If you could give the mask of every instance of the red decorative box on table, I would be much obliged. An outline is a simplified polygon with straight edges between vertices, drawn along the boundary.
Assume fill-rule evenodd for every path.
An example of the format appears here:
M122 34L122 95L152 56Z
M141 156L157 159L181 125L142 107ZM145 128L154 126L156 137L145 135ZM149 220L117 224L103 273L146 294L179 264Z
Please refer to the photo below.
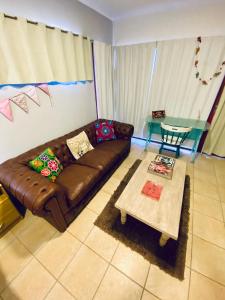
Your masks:
M155 183L151 181L147 181L144 186L142 190L142 192L143 194L156 200L159 200L160 198L161 193L163 188L163 186L156 184Z

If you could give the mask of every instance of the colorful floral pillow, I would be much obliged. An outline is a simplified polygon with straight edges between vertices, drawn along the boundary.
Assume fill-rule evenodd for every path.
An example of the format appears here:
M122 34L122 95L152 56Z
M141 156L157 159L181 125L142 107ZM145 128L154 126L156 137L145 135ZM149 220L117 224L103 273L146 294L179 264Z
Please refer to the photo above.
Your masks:
M105 141L117 139L116 138L114 131L113 125L113 121L109 120L106 121L102 122L96 122L95 125L96 133L97 143L99 143Z
M86 153L94 149L89 140L87 135L83 130L81 133L66 141L69 148L75 159L79 159L81 157Z
M34 159L33 160L29 162L30 167L34 169L37 172L46 177L53 182L55 181L57 176L60 174L63 169L63 166L55 155L50 148L47 148L47 149Z

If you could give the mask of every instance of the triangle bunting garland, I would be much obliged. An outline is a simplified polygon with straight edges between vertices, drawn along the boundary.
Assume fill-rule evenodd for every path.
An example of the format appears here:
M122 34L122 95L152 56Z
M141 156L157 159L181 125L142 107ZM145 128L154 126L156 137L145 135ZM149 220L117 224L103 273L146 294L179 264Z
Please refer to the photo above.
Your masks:
M28 99L32 100L34 103L40 107L41 105L39 98L39 93L37 93L37 88L42 91L42 92L48 96L51 104L51 106L53 106L51 96L47 82L42 84L39 84L34 86L30 85L25 85L27 86L23 89L22 89L14 96L0 100L0 114L1 114L8 119L8 120L13 121L13 116L11 106L11 102L12 102L25 112L28 113L29 111L28 102L27 104Z
M49 91L48 84L41 84L36 87L39 88L41 90L50 97L51 96Z
M10 99L10 100L24 111L27 113L29 112L28 106L27 103L25 94L19 94L11 98Z
M23 94L24 94L36 104L39 106L40 106L40 102L37 95L36 89L35 87L31 87L31 88L23 92Z
M50 99L51 106L53 106L51 96L48 85L47 83L45 83L37 85L37 89L38 88L47 95L49 96L49 101Z
M13 121L13 117L11 108L9 99L6 99L0 102L0 113L8 119L8 120Z

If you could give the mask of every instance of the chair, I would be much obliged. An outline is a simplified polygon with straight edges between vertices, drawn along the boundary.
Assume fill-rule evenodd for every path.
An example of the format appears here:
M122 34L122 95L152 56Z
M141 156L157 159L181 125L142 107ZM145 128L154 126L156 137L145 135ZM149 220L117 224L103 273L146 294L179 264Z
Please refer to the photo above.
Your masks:
M185 127L181 127L168 125L161 122L161 130L162 140L162 144L160 148L159 153L161 154L163 149L166 149L171 151L176 152L176 157L177 159L180 155L180 147L188 136L188 135L192 129L193 128ZM171 150L170 147L173 147L177 149L175 150Z

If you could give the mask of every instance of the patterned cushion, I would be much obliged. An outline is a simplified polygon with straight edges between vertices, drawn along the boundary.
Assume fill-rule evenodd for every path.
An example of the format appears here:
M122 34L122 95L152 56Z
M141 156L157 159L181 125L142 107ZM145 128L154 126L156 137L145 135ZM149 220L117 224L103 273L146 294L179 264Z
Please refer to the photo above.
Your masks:
M113 125L113 121L109 120L106 121L102 122L96 122L95 124L96 134L97 142L99 143L105 141L117 139L116 138L114 131Z
M29 162L30 167L31 167L37 172L46 177L47 177L53 182L55 181L57 176L60 174L63 169L63 167L59 160L58 159L54 154L50 148L47 148L47 149L34 159L33 160Z
M81 157L86 153L94 149L89 140L86 133L84 131L72 138L67 140L67 144L71 152L75 158L75 159L79 159Z

